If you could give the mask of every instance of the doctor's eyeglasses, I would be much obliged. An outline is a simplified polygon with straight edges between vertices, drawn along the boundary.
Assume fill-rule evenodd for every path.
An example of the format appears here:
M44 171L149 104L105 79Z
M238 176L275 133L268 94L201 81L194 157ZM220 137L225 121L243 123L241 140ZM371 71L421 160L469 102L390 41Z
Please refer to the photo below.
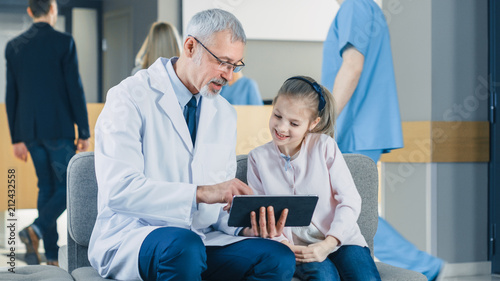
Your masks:
M225 61L223 61L220 59L215 55L202 43L195 37L191 35L188 35L188 36L193 38L209 53L219 62L219 69L221 70L228 71L239 72L245 65L243 61L240 61L241 64L233 64L229 62Z

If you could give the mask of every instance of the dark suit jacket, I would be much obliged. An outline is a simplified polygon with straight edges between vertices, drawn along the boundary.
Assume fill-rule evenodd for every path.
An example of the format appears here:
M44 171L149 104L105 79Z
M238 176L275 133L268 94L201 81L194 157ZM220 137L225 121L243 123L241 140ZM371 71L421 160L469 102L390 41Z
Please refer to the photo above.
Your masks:
M86 104L82 85L78 70L78 64L75 44L71 35L56 31L48 23L35 23L24 33L8 42L5 51L7 66L6 106L12 143L46 139L75 138L74 123L78 125L78 138L85 139L90 137Z

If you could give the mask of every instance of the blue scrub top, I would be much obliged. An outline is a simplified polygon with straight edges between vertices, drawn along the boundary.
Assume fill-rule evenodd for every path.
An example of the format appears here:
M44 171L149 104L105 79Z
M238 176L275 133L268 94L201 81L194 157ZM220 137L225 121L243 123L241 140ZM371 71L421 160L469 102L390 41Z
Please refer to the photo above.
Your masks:
M224 86L219 94L226 99L230 104L235 105L263 105L263 101L262 99L256 82L244 76L243 76L230 86L228 85Z
M337 142L341 151L346 152L381 149L384 153L394 149L403 147L401 120L397 95L388 27L383 12L373 0L346 0L341 6L329 30L326 41L324 42L322 72L322 84L332 91L335 78L342 64L342 53L349 44L353 46L364 55L365 60L362 72L357 87L350 100L338 117L335 133Z

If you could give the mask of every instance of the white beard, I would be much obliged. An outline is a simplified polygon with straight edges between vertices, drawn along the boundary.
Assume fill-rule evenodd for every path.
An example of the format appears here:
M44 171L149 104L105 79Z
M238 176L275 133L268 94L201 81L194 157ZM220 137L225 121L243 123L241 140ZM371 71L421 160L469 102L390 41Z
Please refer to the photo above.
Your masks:
M211 92L208 86L209 85L205 85L200 91L201 96L205 98L212 99L216 97L219 93L221 91L217 91L216 93Z
M211 91L209 87L209 84L213 82L215 82L222 85L223 86L227 84L227 81L223 79L219 79L215 78L209 81L209 83L202 87L202 88L200 91L201 96L204 97L211 99L215 98L220 92L220 90L215 91Z

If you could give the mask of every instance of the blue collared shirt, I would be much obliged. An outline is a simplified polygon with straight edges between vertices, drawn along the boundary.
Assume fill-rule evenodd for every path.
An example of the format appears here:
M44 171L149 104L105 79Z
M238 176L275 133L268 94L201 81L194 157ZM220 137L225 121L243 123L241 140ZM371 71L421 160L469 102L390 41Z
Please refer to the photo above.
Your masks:
M173 65L177 62L178 58L174 57L167 62L165 67L175 94L178 100L180 106L185 118L187 114L187 104L193 96L193 95L187 88L180 80L174 70ZM197 101L196 120L196 124L199 124L200 108L201 108L202 100L201 95L198 93L194 95Z
M173 57L166 63L165 67L175 94L178 100L180 106L186 119L187 113L187 104L193 95L187 88L180 80L177 75L173 67L173 64L177 63L178 57ZM201 95L198 93L194 95L197 101L196 120L196 124L199 124L199 120L201 104ZM193 213L198 209L198 205L196 202L196 192L193 199L192 212Z

